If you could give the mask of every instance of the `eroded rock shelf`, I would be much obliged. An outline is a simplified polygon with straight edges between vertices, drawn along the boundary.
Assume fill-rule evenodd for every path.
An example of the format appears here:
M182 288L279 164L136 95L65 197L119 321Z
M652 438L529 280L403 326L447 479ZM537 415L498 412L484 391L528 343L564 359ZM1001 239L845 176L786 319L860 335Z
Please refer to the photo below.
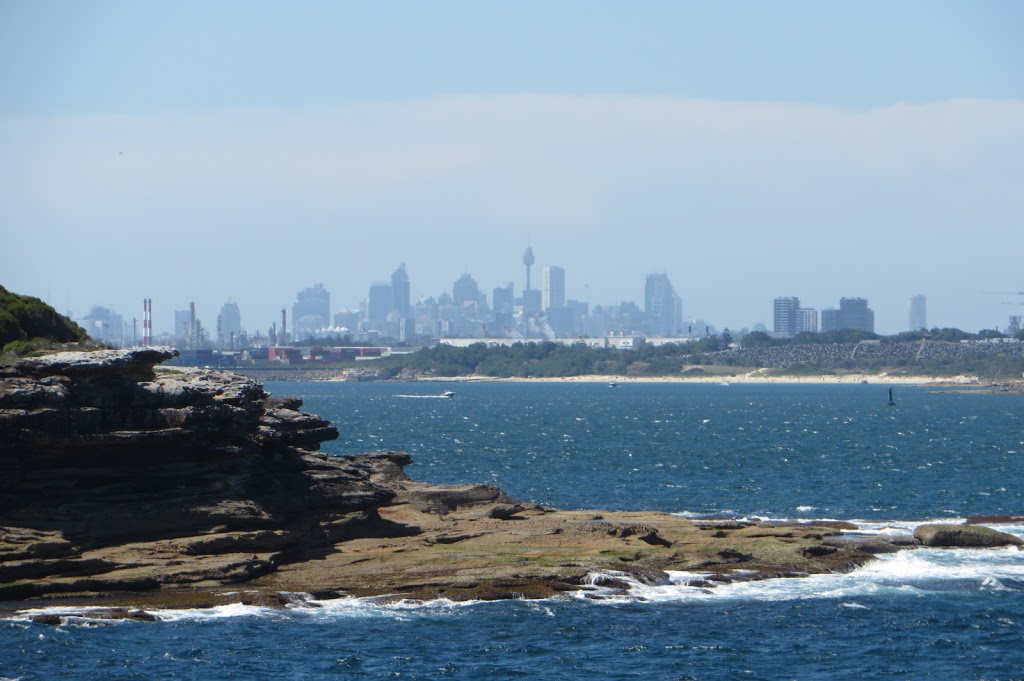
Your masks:
M703 570L708 588L727 580L788 576L852 569L879 553L922 542L999 545L1021 540L986 529L919 533L920 540L849 540L841 524L781 524L728 520L696 522L667 514L553 510L518 502L491 485L437 486L411 480L403 471L412 458L392 451L331 458L319 452L320 443L340 436L335 426L301 410L301 399L270 397L256 380L227 372L158 366L177 353L168 347L129 350L55 354L0 368L0 599L8 608L55 599L136 606L202 606L238 601L285 605L291 592L309 592L321 597L357 596L479 598L548 597L564 591L589 589L595 573L615 570L654 583L668 570ZM244 590L224 588L244 582Z

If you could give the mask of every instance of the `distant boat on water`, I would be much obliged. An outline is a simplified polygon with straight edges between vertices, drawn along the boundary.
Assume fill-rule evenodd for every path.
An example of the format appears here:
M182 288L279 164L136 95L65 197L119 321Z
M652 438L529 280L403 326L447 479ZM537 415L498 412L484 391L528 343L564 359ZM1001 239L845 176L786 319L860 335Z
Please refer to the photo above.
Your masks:
M888 392L888 405L891 406L896 406L896 403L893 396L893 391L892 387L889 387Z
M441 397L448 398L454 398L455 396L455 392L450 390L449 390L442 393Z

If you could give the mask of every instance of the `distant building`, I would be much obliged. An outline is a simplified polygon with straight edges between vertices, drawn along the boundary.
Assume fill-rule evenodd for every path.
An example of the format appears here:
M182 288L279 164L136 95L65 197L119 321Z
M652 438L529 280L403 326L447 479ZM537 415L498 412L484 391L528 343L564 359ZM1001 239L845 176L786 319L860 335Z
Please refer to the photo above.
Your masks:
M537 314L541 309L541 291L536 289L528 289L523 291L522 302L523 311L525 315L530 316Z
M544 268L543 273L542 296L542 307L546 311L552 308L560 308L565 306L566 297L565 270L557 266L549 266Z
M645 306L644 311L647 318L650 334L657 336L674 336L679 333L683 320L681 299L676 293L666 273L653 273L647 275L645 286Z
M240 315L240 310L237 304L233 302L229 299L222 307L218 319L218 345L222 348L227 348L232 349L237 348L242 336L242 327Z
M851 329L874 332L874 312L869 308L867 299L861 298L841 298L839 309L829 308L821 311L821 331L823 332Z
M494 288L492 292L492 304L496 329L501 335L507 335L514 325L515 300L514 295L513 283L508 282L500 286Z
M526 277L525 291L532 290L531 281L531 268L535 261L535 257L531 247L528 247L525 251L522 260L525 267Z
M384 282L375 282L370 285L366 314L367 328L371 330L382 330L394 308L395 296L392 285Z
M514 291L512 282L506 282L506 283L493 289L492 294L492 306L495 313L507 313L511 314L515 305Z
M822 332L836 331L842 328L841 323L840 310L833 308L826 308L821 310L820 315L820 327Z
M798 331L798 311L800 308L800 302L798 297L779 297L774 300L773 311L773 332L779 335L794 336Z
M178 310L174 312L174 325L172 335L176 342L183 344L190 336L192 323L191 320L191 312L188 310Z
M402 263L391 276L391 286L393 298L393 309L399 319L404 319L410 317L412 312L410 286L404 263Z
M76 321L93 339L117 347L123 347L127 344L131 344L130 332L126 342L123 316L106 307L98 306L93 306L88 314Z
M869 308L867 299L861 298L841 298L840 303L841 328L860 330L874 333L874 312Z
M362 312L358 310L341 309L334 316L334 326L339 329L346 329L350 331L354 331L358 329L363 318Z
M483 306L478 284L468 273L464 273L453 285L452 299L454 304L462 314L473 315L477 314Z
M316 331L329 326L330 322L330 294L321 283L317 283L313 287L297 292L297 300L293 305L291 327L296 337L301 337L302 333Z
M819 328L818 321L818 311L813 308L802 308L796 309L796 333L818 333Z
M923 295L915 295L910 299L910 303L908 319L909 321L908 330L913 331L918 331L927 329L926 312L926 297Z

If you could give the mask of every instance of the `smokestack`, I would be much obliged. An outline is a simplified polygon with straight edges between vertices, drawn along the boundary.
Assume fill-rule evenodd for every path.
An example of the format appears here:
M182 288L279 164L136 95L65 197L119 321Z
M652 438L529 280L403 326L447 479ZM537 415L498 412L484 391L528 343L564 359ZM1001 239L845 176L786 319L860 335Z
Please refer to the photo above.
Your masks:
M284 345L287 343L286 308L282 308L281 313L281 333L279 345Z
M152 344L152 310L151 299L146 298L144 301L143 329L142 346L147 347Z

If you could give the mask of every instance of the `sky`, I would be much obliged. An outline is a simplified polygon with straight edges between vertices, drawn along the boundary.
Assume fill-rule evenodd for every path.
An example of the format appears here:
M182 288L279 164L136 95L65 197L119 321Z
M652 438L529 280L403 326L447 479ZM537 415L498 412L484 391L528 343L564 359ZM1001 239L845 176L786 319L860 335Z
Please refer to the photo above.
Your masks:
M192 301L208 329L226 300L238 302L244 328L265 332L300 290L322 282L331 293L332 309L357 308L370 288L405 262L414 298L438 295L467 271L486 293L509 280L524 288L523 250L533 247L535 283L545 265L565 267L567 296L593 305L642 300L646 274L666 272L683 301L684 317L734 329L772 323L773 298L796 295L808 307L836 307L841 297L867 297L881 334L906 330L910 296L927 295L928 325L971 330L1006 328L1008 314L1024 314L1024 5L1010 1L704 2L689 1L351 2L0 0L0 284L81 317L95 304L141 320L143 298L152 298L157 333Z

